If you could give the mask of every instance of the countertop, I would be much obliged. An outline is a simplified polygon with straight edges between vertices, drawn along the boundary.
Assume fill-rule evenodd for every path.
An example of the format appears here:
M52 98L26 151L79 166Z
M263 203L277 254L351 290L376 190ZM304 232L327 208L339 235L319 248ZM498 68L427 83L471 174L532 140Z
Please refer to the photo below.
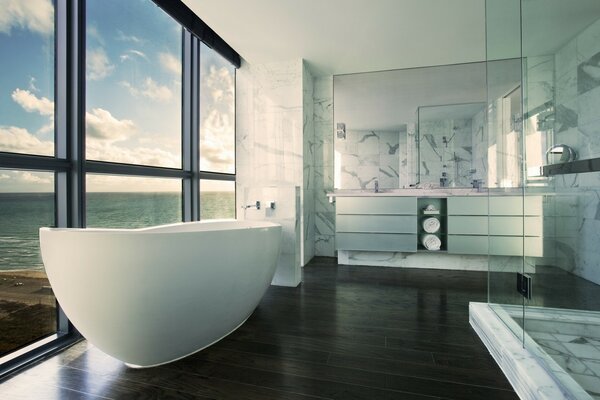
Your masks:
M519 196L523 194L523 188L517 188L504 189L498 188L483 188L479 189L467 188L408 188L404 189L383 189L376 193L372 190L360 190L340 189L327 193L327 197L440 197L465 196L486 196L490 195L495 196Z

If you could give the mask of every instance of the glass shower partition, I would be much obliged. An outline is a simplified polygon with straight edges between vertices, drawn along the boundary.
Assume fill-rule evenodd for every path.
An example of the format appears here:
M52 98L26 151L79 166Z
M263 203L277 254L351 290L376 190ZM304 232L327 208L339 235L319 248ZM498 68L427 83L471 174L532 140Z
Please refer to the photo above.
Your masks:
M488 300L490 307L519 340L523 340L524 308L524 297L516 291L516 275L526 273L523 255L523 239L516 226L507 226L507 222L511 223L518 219L524 205L524 184L521 152L522 142L523 121L521 44L520 39L520 0L486 0L487 122L488 145L487 150L488 222L489 235L488 284Z
M600 112L600 2L596 0L570 0L566 2L542 0L521 0L521 9L524 121L523 125L524 185L526 197L543 195L543 219L541 228L544 238L543 253L528 255L526 246L523 261L532 278L532 297L525 300L525 348L539 355L547 370L552 370L558 382L577 398L588 396L600 398ZM528 229L526 216L524 229Z

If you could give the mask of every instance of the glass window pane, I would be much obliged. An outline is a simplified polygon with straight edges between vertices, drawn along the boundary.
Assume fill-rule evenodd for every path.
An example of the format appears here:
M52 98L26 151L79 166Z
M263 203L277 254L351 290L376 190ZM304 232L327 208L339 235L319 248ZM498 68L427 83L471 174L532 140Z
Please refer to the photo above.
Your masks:
M11 2L10 6L3 3L0 8L0 57L2 64L0 78L0 151L54 156L54 6L51 0Z
M181 26L149 0L132 1L108 0L89 0L87 4L86 53L86 155L88 159L168 167L181 168L181 73L182 33Z
M200 180L200 216L201 220L216 219L224 219L235 218L236 214L235 203L235 182L230 181Z
M204 171L231 173L235 173L235 68L226 60L213 50L203 44L201 48L200 79L200 169Z
M86 179L87 192L86 197L86 222L88 227L125 228L137 228L178 222L182 222L182 185L180 179L153 178L104 175L90 175Z
M0 170L0 357L45 336L56 333L57 329L56 302L46 276L40 254L38 230L41 226L53 227L55 222L54 183L54 174L50 172L41 172Z

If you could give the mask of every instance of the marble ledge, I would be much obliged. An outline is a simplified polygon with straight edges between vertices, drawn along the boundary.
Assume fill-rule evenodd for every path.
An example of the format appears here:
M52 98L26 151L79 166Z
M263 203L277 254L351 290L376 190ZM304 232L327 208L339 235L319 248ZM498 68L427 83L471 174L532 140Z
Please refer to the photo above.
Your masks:
M478 190L471 188L412 188L390 189L382 189L376 194L373 189L336 189L329 191L324 195L331 200L337 197L425 197L443 198L455 196L543 196L558 198L571 198L575 195L572 191L566 192L557 192L549 188L536 187L532 188L483 188ZM587 193L594 193L597 191L595 187L590 187L589 190L582 188L584 190L576 194L581 196Z
M536 346L523 347L523 338L516 337L513 332L519 331L520 327L503 310L504 306L470 302L469 307L469 322L501 369L521 399L526 400L556 400L585 399L592 400L591 396L547 355L542 351L537 351ZM528 335L521 330L527 343L534 343Z
M523 189L492 189L454 188L403 188L401 189L383 189L376 193L372 190L359 190L347 189L335 190L326 194L329 198L342 197L441 197L464 196L484 196L493 195L495 196L508 195L506 196L523 195Z

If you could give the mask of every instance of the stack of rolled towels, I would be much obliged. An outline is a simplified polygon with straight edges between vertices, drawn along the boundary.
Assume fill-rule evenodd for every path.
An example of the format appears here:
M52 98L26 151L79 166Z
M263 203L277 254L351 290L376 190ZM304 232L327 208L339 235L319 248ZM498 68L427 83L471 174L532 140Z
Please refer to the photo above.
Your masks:
M441 250L441 241L439 237L433 234L440 230L441 225L439 219L434 217L430 217L423 220L422 223L423 230L427 233L421 236L421 241L422 245L428 250Z

